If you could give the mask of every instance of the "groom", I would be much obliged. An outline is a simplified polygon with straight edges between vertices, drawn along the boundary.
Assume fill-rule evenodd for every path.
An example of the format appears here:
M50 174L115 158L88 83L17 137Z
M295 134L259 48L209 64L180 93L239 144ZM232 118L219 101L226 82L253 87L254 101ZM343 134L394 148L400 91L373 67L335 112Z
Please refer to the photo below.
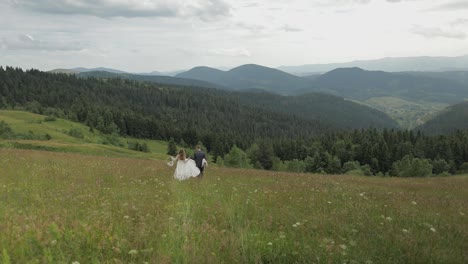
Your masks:
M201 173L197 176L201 179L203 176L203 172L204 168L203 159L206 159L206 157L205 153L201 150L201 146L199 145L197 145L196 148L196 150L194 154L194 158L193 158L195 162L197 167L199 168L200 172Z

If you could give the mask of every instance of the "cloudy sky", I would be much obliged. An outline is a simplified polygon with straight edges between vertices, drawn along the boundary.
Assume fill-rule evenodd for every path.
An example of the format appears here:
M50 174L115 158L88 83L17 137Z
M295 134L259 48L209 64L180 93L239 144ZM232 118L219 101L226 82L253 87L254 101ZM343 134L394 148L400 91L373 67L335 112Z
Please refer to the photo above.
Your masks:
M45 70L57 68L88 67L109 67L133 72L166 71L190 68L199 65L232 67L248 63L254 63L274 67L282 65L298 65L316 63L343 62L359 59L373 59L385 57L422 56L451 56L468 55L468 0L0 0L0 65L7 65Z

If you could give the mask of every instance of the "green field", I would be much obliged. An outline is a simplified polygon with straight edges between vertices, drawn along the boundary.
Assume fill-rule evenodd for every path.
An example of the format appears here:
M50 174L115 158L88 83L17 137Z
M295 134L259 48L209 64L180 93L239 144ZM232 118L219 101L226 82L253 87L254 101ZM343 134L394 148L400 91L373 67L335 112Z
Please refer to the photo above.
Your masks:
M392 97L374 97L363 102L363 104L370 106L387 114L399 124L402 129L412 129L422 124L439 112L448 106L448 104L431 102L418 102L408 101L400 98Z
M13 132L25 135L31 135L42 138L39 140L0 140L0 147L7 148L39 149L60 152L70 152L113 157L130 157L156 159L162 159L166 158L167 142L152 140L145 140L129 138L117 137L122 146L117 146L103 143L107 137L96 131L91 133L88 126L58 118L54 121L49 122L45 121L46 116L20 111L12 111L0 110L0 121L4 121L12 128ZM145 153L127 149L127 142L146 142L151 152ZM83 138L78 138L71 136L66 132L75 129L82 133ZM51 140L47 140L43 139L46 134L51 135Z
M30 130L37 136L49 134L52 140L0 140L0 263L275 263L464 263L468 257L468 176L417 178L392 178L284 173L259 170L230 169L213 166L208 167L203 180L197 179L179 182L172 178L173 169L165 165L166 142L146 141L151 149L150 153L132 151L122 147L101 144L105 136L90 132L87 127L64 120L44 122L44 116L12 111L0 111L0 119L9 124L15 133L28 134ZM71 138L66 132L73 127L83 130L84 139ZM118 138L123 142L134 139Z
M166 167L163 161L101 157L28 150L0 149L0 222L2 263L103 263L392 263L462 263L468 258L468 177L410 179L277 173L257 170L241 170L210 167L203 180L176 181L171 177L173 169Z

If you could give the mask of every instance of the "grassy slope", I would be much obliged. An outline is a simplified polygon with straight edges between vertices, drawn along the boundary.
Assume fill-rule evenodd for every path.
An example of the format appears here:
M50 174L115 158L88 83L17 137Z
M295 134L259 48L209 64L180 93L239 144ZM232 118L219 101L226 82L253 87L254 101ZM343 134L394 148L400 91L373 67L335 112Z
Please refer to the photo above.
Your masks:
M36 135L51 134L52 140L24 140L0 141L0 147L13 146L15 142L36 147L42 147L65 153L0 148L0 263L69 263L76 260L82 263L167 263L171 262L212 263L254 262L295 263L338 263L355 261L360 263L461 263L467 258L468 230L468 178L464 176L441 178L409 179L306 175L209 167L203 181L193 180L180 183L172 179L173 168L164 166L166 146L165 142L147 141L153 153L143 153L100 144L103 136L89 132L87 127L64 120L41 122L45 117L25 112L0 111L0 119L8 123L16 133L27 133L30 129ZM73 127L79 128L86 137L83 141L63 133Z
M40 148L48 150L64 152L72 152L95 155L118 157L157 158L161 159L166 157L167 143L165 142L153 140L141 140L129 138L118 138L125 146L127 141L135 142L137 141L141 143L146 142L152 153L147 153L139 152L116 146L101 144L103 137L99 132L93 133L89 132L89 127L84 125L61 119L51 122L44 122L45 116L21 111L10 111L0 110L0 119L7 123L15 133L27 134L31 131L38 136L43 136L48 133L52 138L52 140L12 140L4 141L0 140L0 147ZM79 129L84 136L84 139L74 138L66 133L73 128Z
M173 169L165 166L164 162L141 159L113 158L27 150L0 149L0 251L0 263L25 263L99 263L249 263L463 263L468 257L468 180L466 176L412 179L306 175L209 167L204 179L178 182L171 178Z

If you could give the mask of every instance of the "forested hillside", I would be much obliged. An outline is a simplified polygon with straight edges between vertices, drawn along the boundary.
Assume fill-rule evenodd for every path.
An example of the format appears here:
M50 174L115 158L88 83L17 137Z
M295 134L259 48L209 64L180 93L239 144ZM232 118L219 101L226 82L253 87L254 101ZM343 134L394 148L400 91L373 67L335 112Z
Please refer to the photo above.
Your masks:
M363 129L372 127L381 129L386 128L397 128L399 125L386 114L372 108L345 99L337 96L320 93L311 93L298 96L282 96L265 92L259 91L257 92L244 92L234 94L243 102L250 105L263 108L270 111L280 112L295 115L305 119L314 120L320 120L324 122L333 124L333 126L344 129Z
M448 107L433 118L422 125L416 128L416 130L421 130L428 134L445 134L453 132L459 129L468 129L468 102L465 102L454 105Z
M328 123L304 120L293 116L264 110L243 105L233 97L226 97L226 92L214 89L167 86L120 79L85 79L63 74L51 74L35 70L25 71L8 67L0 70L0 108L24 107L29 111L46 114L55 114L73 120L84 123L105 133L116 133L137 137L167 140L172 137L178 141L183 140L189 144L194 144L201 139L208 148L221 148L220 152L227 150L234 144L246 147L256 138L301 138L321 134L333 128Z

